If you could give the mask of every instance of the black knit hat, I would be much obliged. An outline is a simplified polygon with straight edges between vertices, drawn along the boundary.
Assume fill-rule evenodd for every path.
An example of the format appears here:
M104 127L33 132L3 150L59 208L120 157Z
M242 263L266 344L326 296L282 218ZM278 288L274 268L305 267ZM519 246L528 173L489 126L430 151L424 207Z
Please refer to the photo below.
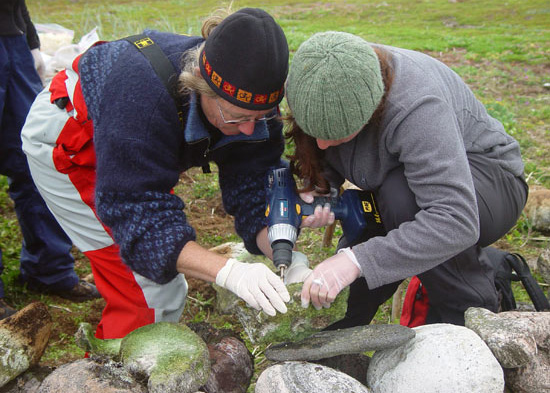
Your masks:
M260 9L252 8L244 8L232 14L222 21L212 32L207 39L200 57L199 65L202 76L216 93L224 99L237 106L253 110L263 110L273 108L282 100L284 93L284 85L288 71L288 63L289 53L286 38L281 28L268 13Z

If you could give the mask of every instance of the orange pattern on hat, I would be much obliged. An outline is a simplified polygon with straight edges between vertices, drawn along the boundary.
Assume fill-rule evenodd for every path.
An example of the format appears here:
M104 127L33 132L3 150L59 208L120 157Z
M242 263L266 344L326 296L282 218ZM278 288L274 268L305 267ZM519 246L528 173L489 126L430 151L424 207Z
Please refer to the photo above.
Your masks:
M269 97L269 103L275 102L278 98L280 93L280 91L276 91L276 92L271 93Z
M261 105L266 103L271 103L276 102L281 94L283 94L283 88L268 94L257 94L241 89L225 80L217 73L213 69L206 57L206 53L203 51L201 58L202 65L209 76L213 84L229 95L236 98L239 101Z
M213 70L211 77L212 82L219 88L222 82L222 78L214 71Z
M241 89L239 89L236 97L238 100L243 102L250 103L250 102L252 98L252 93Z

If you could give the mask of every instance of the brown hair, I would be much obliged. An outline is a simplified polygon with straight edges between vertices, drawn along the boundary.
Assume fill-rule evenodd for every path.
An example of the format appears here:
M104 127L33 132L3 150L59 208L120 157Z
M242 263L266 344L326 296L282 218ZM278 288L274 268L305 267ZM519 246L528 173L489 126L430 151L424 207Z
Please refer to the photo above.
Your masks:
M327 192L331 189L327 180L323 177L322 172L323 168L322 163L325 151L318 148L315 138L306 134L298 125L292 115L290 114L284 118L288 125L288 130L285 134L285 138L294 141L295 147L295 154L287 156L291 161L290 166L293 173L303 180L305 186L299 191L310 191L317 188L320 192ZM391 54L382 48L374 47L380 63L382 77L384 84L384 93L380 103L368 123L376 125L380 123L384 112L385 105L393 80L393 70L390 63Z

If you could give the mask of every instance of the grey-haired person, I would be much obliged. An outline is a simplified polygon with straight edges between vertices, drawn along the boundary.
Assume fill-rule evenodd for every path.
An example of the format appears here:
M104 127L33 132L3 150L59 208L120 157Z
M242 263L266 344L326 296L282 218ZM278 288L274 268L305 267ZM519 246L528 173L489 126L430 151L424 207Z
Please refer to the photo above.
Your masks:
M293 59L287 82L287 98L293 119L289 134L297 146L293 159L296 172L308 181L311 189L329 190L332 186L338 188L346 179L359 188L374 192L386 234L365 238L355 244L347 244L345 237L340 240L338 253L320 263L306 279L302 291L303 306L328 307L342 288L351 285L347 317L331 327L336 328L368 324L382 303L390 298L402 280L416 275L427 291L430 302L426 323L446 322L459 325L464 324L464 311L469 307L483 307L496 311L498 304L493 272L484 249L508 232L515 224L526 202L528 191L519 144L486 109L460 77L442 62L420 52L371 43L355 35L341 32L326 32L313 35L300 46ZM312 217L309 226L324 225L332 219Z
M211 161L218 165L220 187L225 210L235 217L236 230L251 253L271 255L265 228L265 182L268 168L280 166L284 143L277 107L283 96L288 67L288 45L282 29L270 15L261 9L245 8L226 16L214 14L203 23L202 38L148 30L136 47L158 46L176 71L171 77L178 79L180 88L174 99L148 59L127 39L96 44L74 62L73 67L58 74L35 101L23 130L23 144L35 181L53 213L74 242L90 260L96 286L107 302L95 336L102 338L122 337L137 327L160 321L178 321L184 308L187 291L186 276L217 283L232 291L251 305L268 313L285 312L289 294L280 278L262 263L246 264L211 252L196 243L196 235L184 212L184 202L172 192L182 172L193 167L207 167Z

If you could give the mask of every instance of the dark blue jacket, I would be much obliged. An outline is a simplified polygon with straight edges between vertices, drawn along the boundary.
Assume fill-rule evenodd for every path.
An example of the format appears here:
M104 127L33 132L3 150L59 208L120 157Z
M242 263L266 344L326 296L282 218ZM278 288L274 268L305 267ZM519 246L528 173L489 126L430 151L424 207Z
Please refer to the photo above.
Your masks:
M159 283L165 283L175 277L177 257L186 243L195 239L195 232L186 219L183 200L171 193L182 171L214 161L218 166L220 184L224 206L227 212L235 217L235 227L250 252L261 253L256 244L255 236L265 225L265 192L266 172L271 167L280 166L280 158L284 148L281 122L274 121L258 123L252 136L224 136L214 144L201 114L194 95L184 96L184 130L178 118L175 103L145 57L127 42L122 40L95 46L83 55L79 64L82 91L91 117L94 123L94 140L97 162L96 202L98 214L103 222L111 228L115 241L120 247L122 258L134 271ZM181 71L183 52L202 43L202 38L146 31L168 56L177 71Z
M30 49L40 48L40 44L39 37L31 20L24 0L2 0L0 3L0 36L13 36L26 35L28 45Z

